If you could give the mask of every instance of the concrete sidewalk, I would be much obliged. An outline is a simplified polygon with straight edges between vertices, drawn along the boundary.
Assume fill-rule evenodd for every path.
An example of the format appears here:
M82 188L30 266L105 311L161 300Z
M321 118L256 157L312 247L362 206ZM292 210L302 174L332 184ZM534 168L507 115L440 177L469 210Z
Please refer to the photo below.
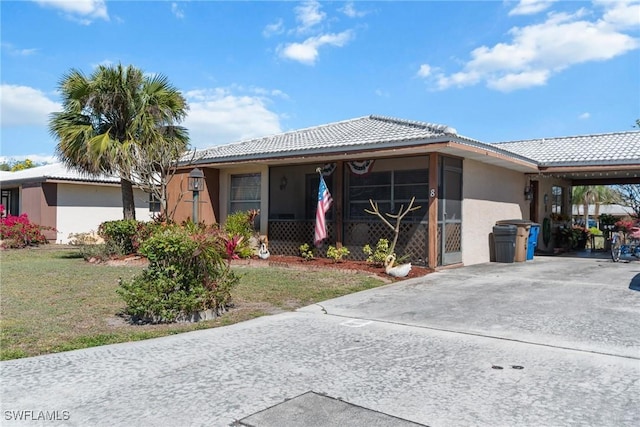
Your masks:
M614 263L603 260L536 257L532 262L512 264L489 264L445 271L324 302L295 312L265 317L235 325L140 342L120 344L1 363L2 425L133 426L227 426L231 425L282 426L338 425L363 426L379 425L482 426L640 426L640 293L631 286L640 276L640 263ZM58 421L16 421L18 417L34 419L42 415Z

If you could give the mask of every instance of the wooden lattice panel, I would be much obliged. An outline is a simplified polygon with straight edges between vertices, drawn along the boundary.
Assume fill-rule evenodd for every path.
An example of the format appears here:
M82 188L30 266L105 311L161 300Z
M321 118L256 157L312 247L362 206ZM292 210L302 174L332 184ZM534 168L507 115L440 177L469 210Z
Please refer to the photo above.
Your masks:
M282 255L299 256L299 246L305 243L312 245L315 225L314 221L269 221L269 251L275 255ZM363 246L368 244L374 249L379 239L383 238L392 241L394 234L390 228L381 222L349 222L344 225L345 229L343 245L349 249L350 253L349 258L356 260L365 260L367 256L362 251ZM427 250L428 228L426 223L401 224L398 242L396 246L396 253L400 255L409 255L408 260L418 265L427 264ZM335 228L333 223L327 223L327 231L329 236L325 244L316 250L316 257L326 257L326 250L329 245L335 245Z
M447 223L446 226L446 231L445 252L461 252L461 223Z
M363 253L362 249L364 245L368 244L374 249L379 239L387 239L391 243L394 236L393 230L383 223L379 222L362 222L351 222L345 223L344 244L350 251L349 258L357 260L365 260L367 256ZM411 262L418 264L426 264L427 258L427 245L428 231L426 223L411 223L407 224L401 224L399 238L396 247L396 254L408 255Z
M268 234L269 242L269 252L276 255L300 256L299 248L303 243L307 243L312 247L314 237L315 221L270 221ZM327 223L328 242L335 242L335 236L333 223ZM317 256L326 257L326 246L316 251Z

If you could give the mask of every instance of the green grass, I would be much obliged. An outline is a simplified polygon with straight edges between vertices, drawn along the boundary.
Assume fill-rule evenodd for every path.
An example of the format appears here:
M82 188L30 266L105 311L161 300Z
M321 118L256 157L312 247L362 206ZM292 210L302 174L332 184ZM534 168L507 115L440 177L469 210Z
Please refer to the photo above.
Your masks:
M142 267L96 265L85 262L74 249L44 249L0 250L0 359L5 360L122 342L147 339L195 330L228 325L264 315L291 310L323 300L383 285L381 280L362 274L345 274L335 271L309 271L281 268L234 267L242 279L232 293L234 308L215 320L191 324L131 325L120 315L126 306L116 293L119 279L129 279L141 271Z

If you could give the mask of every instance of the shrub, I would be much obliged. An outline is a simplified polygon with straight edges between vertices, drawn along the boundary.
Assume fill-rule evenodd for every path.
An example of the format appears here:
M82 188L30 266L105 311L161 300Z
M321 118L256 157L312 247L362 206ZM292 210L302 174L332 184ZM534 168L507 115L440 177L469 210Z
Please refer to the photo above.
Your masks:
M332 246L329 246L327 250L327 257L333 259L334 263L336 263L340 261L346 256L350 254L350 252L347 247L336 248Z
M366 260L369 263L371 263L377 266L383 266L386 258L389 253L389 241L386 239L380 239L377 243L374 251L369 244L365 245L363 249L364 254L368 256Z
M254 226L254 221L259 212L258 210L250 210L243 212L236 212L228 215L224 224L222 227L230 241L235 239L236 241L233 258L249 258L254 254L254 250L251 246L252 237L255 233Z
M134 320L157 323L164 322L173 322L197 312L212 309L218 315L230 304L232 287L238 282L238 278L231 270L223 258L223 245L219 231L213 227L198 227L191 229L175 225L169 225L155 233L141 244L140 252L148 258L149 266L139 275L127 282L121 281L118 293L124 300L127 305L126 311Z
M1 246L9 248L23 248L30 245L36 245L49 243L48 242L42 231L49 230L56 230L50 227L41 226L30 221L26 213L17 216L9 215L0 219L0 240L4 241ZM0 212L4 212L4 206L0 205Z
M108 221L101 223L98 229L99 236L103 238L109 251L117 255L124 255L136 253L135 245L136 239L136 234L138 230L138 221L134 220L116 220L114 221Z
M299 246L300 257L301 256L305 261L309 261L313 259L314 258L313 247L310 247L310 245L306 243Z

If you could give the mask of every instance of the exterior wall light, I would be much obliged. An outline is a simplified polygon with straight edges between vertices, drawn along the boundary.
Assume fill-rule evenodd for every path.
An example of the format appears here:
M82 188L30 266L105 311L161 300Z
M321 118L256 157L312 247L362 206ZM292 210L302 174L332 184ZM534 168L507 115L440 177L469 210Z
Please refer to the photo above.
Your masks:
M188 190L193 192L193 207L192 218L194 223L198 223L199 192L204 189L204 175L203 171L198 168L194 168L189 174L188 179Z

